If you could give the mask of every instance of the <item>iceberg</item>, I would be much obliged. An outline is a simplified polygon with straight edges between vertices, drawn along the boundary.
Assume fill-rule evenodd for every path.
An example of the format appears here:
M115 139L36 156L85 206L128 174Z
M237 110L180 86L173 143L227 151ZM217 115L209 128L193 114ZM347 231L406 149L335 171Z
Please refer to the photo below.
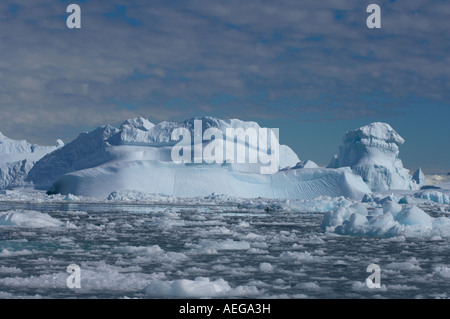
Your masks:
M106 163L133 161L148 161L173 162L173 149L180 141L174 138L173 134L175 129L185 129L194 137L191 142L183 147L191 147L195 149L189 157L191 163L197 163L195 155L198 146L202 154L209 145L214 144L214 140L203 141L202 136L209 129L214 128L223 135L227 134L228 129L243 130L239 133L244 137L240 143L252 150L258 147L250 141L245 140L245 130L250 129L259 130L260 126L255 122L247 122L235 119L227 120L222 120L210 117L194 118L179 122L169 122L165 121L155 125L146 119L140 118L126 120L118 129L108 125L100 127L91 132L83 132L72 142L65 147L41 159L30 172L27 179L40 189L46 189L51 186L56 179L65 174L102 165ZM295 166L300 160L292 149L285 145L279 145L279 168ZM261 165L250 165L244 162L236 152L235 156L229 164L234 171L251 172L258 171ZM196 120L202 123L198 131L195 126ZM223 143L230 149L228 140ZM204 162L210 159L204 157Z
M354 173L360 175L368 185L372 191L378 191L398 189L401 190L414 190L419 188L419 185L422 181L422 177L418 176L419 184L409 175L409 171L403 167L402 161L399 157L399 147L404 143L404 139L388 124L379 122L375 122L361 128L347 132L343 139L343 143L339 149L339 154L334 156L327 168L350 167Z
M61 140L57 140L55 146L43 146L31 144L24 140L13 140L0 133L0 189L6 189L12 187L24 185L24 181L35 163L47 154L63 146L64 144Z
M321 196L337 197L342 196L358 200L371 191L359 176L355 175L349 168L332 169L319 167L311 161L301 162L293 150L284 144L275 149L272 142L261 149L260 139L252 139L248 131L262 129L256 122L236 120L223 120L210 117L189 119L181 122L162 122L156 125L144 118L128 119L118 128L107 125L90 132L82 133L72 142L44 157L31 169L27 179L39 188L47 189L52 193L105 197L116 191L127 190L171 196L186 197L208 196L212 193L246 198L255 197L278 198L311 199ZM230 128L237 134L233 139L223 141L224 147L246 146L246 150L243 154L236 152L222 162L210 162L210 157L204 156L199 162L196 156L197 149L204 155L218 139L202 139L211 128L216 135L228 137ZM260 170L264 163L249 163L240 161L241 157L248 159L254 150L259 158L270 154L279 153L275 174L261 174ZM183 148L182 152L186 162L173 161L174 147ZM191 134L187 141L176 139L180 128ZM185 154L185 149L193 149L192 154Z

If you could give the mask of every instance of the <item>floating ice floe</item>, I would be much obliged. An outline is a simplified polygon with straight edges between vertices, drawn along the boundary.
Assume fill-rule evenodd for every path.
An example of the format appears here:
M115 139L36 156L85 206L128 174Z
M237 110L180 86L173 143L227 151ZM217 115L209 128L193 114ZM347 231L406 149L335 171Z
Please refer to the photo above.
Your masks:
M434 218L418 207L413 205L401 205L391 201L386 201L383 205L383 209L377 209L370 215L366 206L362 203L355 204L348 207L341 207L334 211L325 213L321 226L326 232L332 232L343 235L351 235L389 237L397 236L427 238L450 237L450 219L445 217L440 217Z
M201 239L198 244L186 243L184 248L189 248L194 249L201 253L212 254L217 254L217 251L224 250L250 250L250 243L246 241L237 241L230 239L223 240L219 241L210 240L206 239Z
M13 211L0 212L0 226L7 226L26 227L30 228L53 227L60 227L65 225L64 223L52 217L47 214L36 211L24 210L17 210Z
M231 287L228 282L221 278L215 280L205 277L198 277L193 280L185 279L181 279L170 281L156 280L149 283L144 290L145 294L149 296L166 297L221 297L225 296L230 297L230 296L237 297L251 296L259 293L258 289L254 286L239 286L235 288Z

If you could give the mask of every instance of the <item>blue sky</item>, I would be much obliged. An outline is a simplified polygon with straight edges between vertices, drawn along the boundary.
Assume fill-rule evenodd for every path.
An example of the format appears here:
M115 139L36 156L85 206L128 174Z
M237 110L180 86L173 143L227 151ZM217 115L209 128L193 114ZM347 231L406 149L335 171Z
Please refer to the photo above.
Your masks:
M294 149L301 159L311 159L325 166L337 151L345 132L375 121L390 123L406 141L399 151L406 168L414 169L420 166L428 173L450 172L450 128L450 4L446 1L398 1L325 0L319 1L277 0L273 1L159 0L146 1L94 0L75 1L27 0L13 1L5 0L0 3L0 131L11 138L26 139L34 143L49 144L59 137L68 143L80 132L105 124L118 124L131 117L144 116L156 123L162 120L182 120L190 117L207 115L256 121L265 126L280 128L281 141ZM82 29L70 30L65 26L66 8L69 3L78 3L82 11ZM366 28L366 6L371 3L379 4L382 11L382 29Z

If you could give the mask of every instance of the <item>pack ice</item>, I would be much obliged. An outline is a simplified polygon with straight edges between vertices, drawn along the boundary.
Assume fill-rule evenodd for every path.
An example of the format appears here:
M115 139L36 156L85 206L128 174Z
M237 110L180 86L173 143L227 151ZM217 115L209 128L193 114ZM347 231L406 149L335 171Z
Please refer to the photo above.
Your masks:
M375 122L355 130L349 131L345 134L342 145L340 146L338 155L335 155L328 166L329 168L350 167L354 173L360 175L372 191L379 191L395 189L408 190L418 189L425 184L425 178L420 169L415 174L414 179L409 175L409 171L403 167L402 161L399 157L399 147L404 143L404 139L388 124L379 122Z
M24 184L24 180L35 163L44 156L62 146L63 146L63 142L61 140L57 140L55 146L40 146L31 144L24 140L14 140L7 137L0 132L0 189L5 189L11 187L22 185Z
M180 141L171 139L174 128L187 128L195 138L194 124L197 119L202 121L201 133L210 128L215 128L225 134L227 128L257 129L261 127L255 122L248 122L235 119L223 120L210 117L189 119L181 122L162 122L156 125L143 118L128 119L118 128L107 125L88 133L82 133L72 142L44 157L33 167L28 176L28 180L38 187L56 193L104 197L115 191L130 190L174 196L185 197L207 196L213 193L242 197L288 198L311 199L319 196L344 197L359 199L370 190L360 177L356 175L348 168L331 169L318 167L311 162L301 162L293 150L285 145L279 145L279 156L278 171L274 174L261 174L257 168L262 164L222 163L177 163L172 161L171 154L172 148ZM202 139L200 145L204 150L212 141ZM256 148L246 140L246 147Z

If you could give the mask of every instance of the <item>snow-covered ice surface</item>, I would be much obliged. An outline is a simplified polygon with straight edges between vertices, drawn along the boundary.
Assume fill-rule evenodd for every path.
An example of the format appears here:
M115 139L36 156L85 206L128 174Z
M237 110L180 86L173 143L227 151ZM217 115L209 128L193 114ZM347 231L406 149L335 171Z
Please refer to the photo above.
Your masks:
M323 197L315 200L247 199L213 194L209 196L186 199L128 191L114 192L106 199L67 195L47 195L40 193L12 192L0 195L0 298L201 298L205 297L220 298L448 298L450 281L450 238L444 234L421 234L404 232L396 234L370 233L324 231L321 227L330 214L343 211L342 217L355 213L367 219L371 216L379 218L377 226L387 225L383 214L394 216L399 224L419 224L432 230L438 218L443 226L450 213L449 205L432 196L421 196L422 192L400 193L373 193L362 201ZM381 267L381 289L368 289L365 283L367 266L374 263ZM81 289L68 289L66 267L73 263L81 266ZM395 204L403 199L411 203ZM337 217L337 224L343 224ZM361 225L354 221L353 226Z
M335 197L336 196L345 196L351 198L361 198L371 191L359 176L353 174L349 168L330 169L322 168L308 168L284 170L271 175L255 174L234 171L220 165L197 165L192 166L151 161L129 161L97 167L67 174L58 179L49 191L57 193L68 194L104 196L118 189L132 189L152 193L160 193L183 197L191 197L204 196L212 192L249 198L260 196L271 198L289 198L312 199L320 195Z

